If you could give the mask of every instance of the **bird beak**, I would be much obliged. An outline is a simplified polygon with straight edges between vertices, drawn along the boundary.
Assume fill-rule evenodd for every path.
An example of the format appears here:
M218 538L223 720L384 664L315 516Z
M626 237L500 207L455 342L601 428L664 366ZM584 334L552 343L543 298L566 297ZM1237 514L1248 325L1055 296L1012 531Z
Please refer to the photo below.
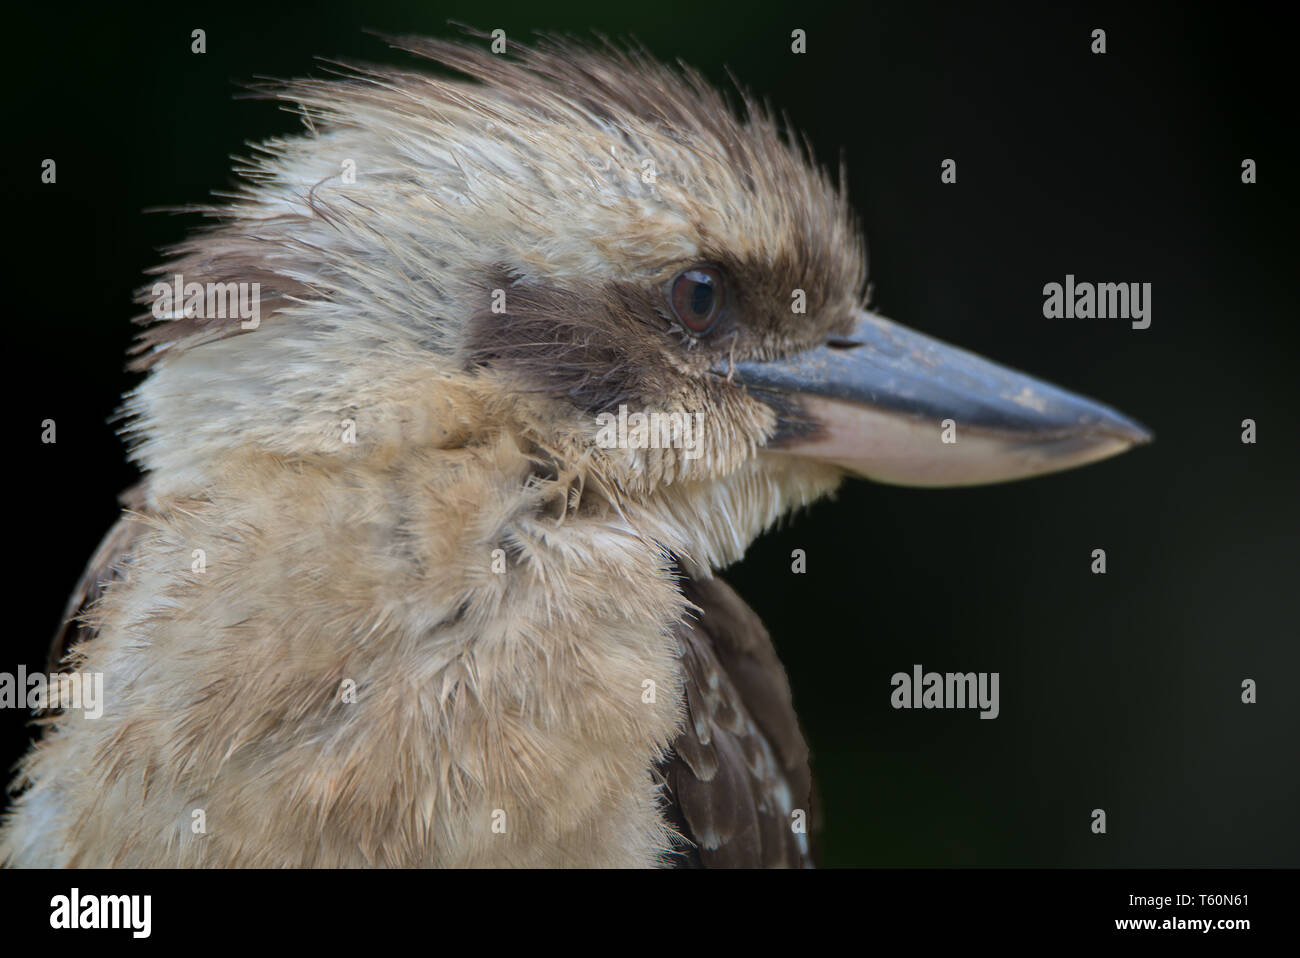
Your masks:
M1068 469L1103 459L1152 440L1151 432L1113 409L926 336L863 310L852 335L783 360L741 363L721 368L777 410L782 424L767 449L834 463L859 475L885 483L915 486L962 486L1013 480Z

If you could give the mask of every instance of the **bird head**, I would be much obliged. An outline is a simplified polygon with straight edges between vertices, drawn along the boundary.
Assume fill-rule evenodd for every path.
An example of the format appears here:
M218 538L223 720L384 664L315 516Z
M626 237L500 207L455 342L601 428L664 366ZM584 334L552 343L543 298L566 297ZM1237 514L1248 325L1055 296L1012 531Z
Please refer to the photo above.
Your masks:
M452 69L456 78L349 65L333 77L264 88L302 113L307 132L264 144L244 166L246 184L220 204L201 208L217 222L178 247L158 277L201 283L258 283L258 322L172 311L143 335L137 364L152 372L129 401L137 460L154 475L157 494L188 494L238 448L407 468L422 455L458 456L496 465L503 487L526 486L558 522L594 515L624 523L701 569L736 560L754 537L784 513L824 495L850 474L890 483L940 486L1018 479L1093 462L1148 439L1144 429L1112 410L912 331L869 310L864 246L845 194L771 113L743 95L735 107L693 71L662 66L641 52L545 41L508 59L471 44L404 38L394 44Z

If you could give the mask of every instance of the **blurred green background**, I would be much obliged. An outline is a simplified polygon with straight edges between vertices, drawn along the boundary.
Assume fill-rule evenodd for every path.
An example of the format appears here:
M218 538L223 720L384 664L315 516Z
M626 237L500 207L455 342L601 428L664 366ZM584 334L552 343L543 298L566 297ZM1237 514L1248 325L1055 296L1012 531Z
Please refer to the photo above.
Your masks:
M235 98L249 79L320 72L315 56L413 64L364 30L455 34L450 19L524 40L533 29L636 37L660 57L687 61L721 84L728 70L807 133L824 162L846 161L850 192L866 228L877 308L909 325L1111 404L1155 429L1156 445L1101 465L1029 483L936 493L856 484L760 541L728 578L767 621L786 663L812 748L826 815L824 863L832 866L1293 865L1300 863L1297 537L1300 532L1296 304L1295 88L1287 37L1265 8L1103 5L776 4L421 3L353 3L89 5L58 11L40 4L9 11L6 169L8 325L15 372L7 391L18 433L13 586L22 609L0 668L39 667L67 594L115 513L115 494L133 480L108 420L132 378L122 371L133 291L163 245L179 240L195 219L141 211L200 200L231 184L229 157L297 122L272 104ZM917 663L941 671L1000 671L1001 718L980 722L974 712L891 710L889 677ZM1069 273L1083 280L1153 282L1153 327L1139 333L1120 320L1044 320L1041 287ZM19 713L0 714L4 759L17 758L28 738ZM58 159L58 185L39 184L42 158ZM1241 158L1258 160L1259 184L1240 184ZM958 160L958 185L940 185L939 162ZM1109 574L1089 574L1092 549L1107 549ZM1239 703L1243 678L1259 681L1259 704ZM58 445L40 445L39 422L58 421ZM1257 419L1259 444L1240 444L1240 421ZM1089 53L1092 28L1108 30L1108 54ZM1107 810L1109 834L1090 834L1091 809ZM189 53L191 29L207 30L207 55ZM808 574L790 574L790 552L807 550ZM807 30L808 53L790 54L792 29Z

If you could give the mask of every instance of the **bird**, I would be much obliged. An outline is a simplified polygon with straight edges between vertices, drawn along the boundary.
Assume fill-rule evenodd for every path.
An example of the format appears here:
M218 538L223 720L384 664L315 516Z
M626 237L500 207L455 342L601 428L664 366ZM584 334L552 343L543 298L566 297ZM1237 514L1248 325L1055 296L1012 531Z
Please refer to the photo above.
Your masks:
M122 435L142 478L72 594L50 670L104 678L102 716L50 707L15 775L0 832L0 860L8 867L805 867L815 864L820 822L808 748L771 635L720 573L777 521L829 495L848 478L935 488L1016 480L1092 463L1150 441L1149 430L1115 410L902 326L871 307L864 239L845 187L772 109L744 90L725 94L690 66L664 64L638 44L544 36L500 55L473 38L386 37L415 68L332 61L323 77L258 83L253 90L300 116L302 131L263 142L235 164L240 185L198 207L206 222L169 250L137 297L146 310L129 365L144 376L124 398ZM253 312L212 308L212 289L252 291Z

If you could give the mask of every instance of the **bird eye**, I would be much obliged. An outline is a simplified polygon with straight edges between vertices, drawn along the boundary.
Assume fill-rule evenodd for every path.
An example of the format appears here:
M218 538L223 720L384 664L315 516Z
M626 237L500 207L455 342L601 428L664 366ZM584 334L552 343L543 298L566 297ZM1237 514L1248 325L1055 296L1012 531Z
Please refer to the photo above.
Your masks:
M677 318L688 331L697 336L707 333L714 325L721 311L723 300L723 284L721 275L715 268L698 266L681 273L673 280L670 291L670 304Z

